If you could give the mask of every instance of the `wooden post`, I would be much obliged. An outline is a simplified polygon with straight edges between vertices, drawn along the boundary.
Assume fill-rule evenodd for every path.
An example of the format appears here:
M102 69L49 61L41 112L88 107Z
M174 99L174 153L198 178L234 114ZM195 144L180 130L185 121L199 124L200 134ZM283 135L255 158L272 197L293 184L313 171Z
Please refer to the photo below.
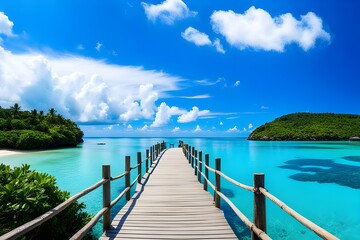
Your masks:
M146 149L146 172L148 172L149 168L149 149Z
M141 152L138 152L137 155L138 173L138 183L141 183L142 173L142 166L141 161L142 155L141 157Z
M125 178L125 188L130 187L130 156L126 156L125 159L125 169L126 173ZM130 188L129 191L126 192L126 200L129 201L130 199Z
M187 152L186 152L188 148L188 144L184 144L183 147L183 153L187 159Z
M153 157L152 161L155 161L156 157L155 145L153 145Z
M205 178L204 181L204 190L207 191L208 191L208 184L206 179L208 179L209 178L208 175L208 170L204 165L205 174L206 180ZM205 165L208 166L209 166L209 154L205 154Z
M191 154L191 166L194 167L194 159L195 149L196 148L192 147Z
M152 160L153 162L156 158L156 150L155 149L156 145L153 145L153 160Z
M220 176L216 171L215 173L216 190L214 193L215 207L220 208L220 197L217 193L216 191L220 191L219 192L221 191L220 182ZM221 160L222 159L218 158L216 159L215 160L215 168L217 171L221 171Z
M195 150L194 165L194 174L197 175L197 158L198 152L199 151Z
M110 228L111 220L111 210L110 205L111 201L110 192L110 165L103 165L102 168L102 178L105 179L109 179L109 181L103 185L103 207L107 207L108 209L108 211L104 214L103 219L103 231L104 231Z
M189 144L188 149L188 155L187 158L190 165L191 162L191 150L192 148Z
M255 187L254 196L254 223L258 228L262 230L266 233L266 211L265 196L261 193L259 189L260 187L264 188L264 174L262 173L255 173L254 176L254 189ZM258 240L260 239L257 235L252 232L252 240Z
M154 160L156 160L157 156L157 149L156 151L157 145L154 145Z
M202 151L199 151L199 167L198 172L199 170L198 175L198 180L201 184L201 180L202 166Z
M151 145L150 150L150 162L151 160L150 165L152 165L153 159L153 148Z
M156 155L158 158L159 154L159 143L157 143L156 146Z

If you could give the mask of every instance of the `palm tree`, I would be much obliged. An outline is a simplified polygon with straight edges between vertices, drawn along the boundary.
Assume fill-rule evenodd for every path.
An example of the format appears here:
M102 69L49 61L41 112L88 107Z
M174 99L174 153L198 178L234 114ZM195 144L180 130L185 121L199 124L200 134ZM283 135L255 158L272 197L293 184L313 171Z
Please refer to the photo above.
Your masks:
M35 123L37 119L37 111L38 110L35 109L31 110L32 120L33 123Z
M21 108L19 104L17 103L15 103L14 106L10 107L11 111L12 110L14 118L17 116Z
M54 108L50 108L52 109L49 109L48 115L49 113L51 123L55 123L56 117L56 110Z
M66 119L60 114L57 114L57 119L60 124L65 124L66 123Z
M44 112L42 109L39 113L40 117L41 122L42 121L44 117Z

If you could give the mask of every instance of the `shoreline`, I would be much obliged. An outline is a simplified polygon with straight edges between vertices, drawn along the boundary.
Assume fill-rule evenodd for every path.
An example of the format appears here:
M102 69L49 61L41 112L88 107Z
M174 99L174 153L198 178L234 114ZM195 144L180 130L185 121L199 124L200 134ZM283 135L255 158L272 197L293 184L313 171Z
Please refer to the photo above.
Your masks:
M29 151L13 150L0 149L0 157L15 155L20 154L24 154L29 153Z

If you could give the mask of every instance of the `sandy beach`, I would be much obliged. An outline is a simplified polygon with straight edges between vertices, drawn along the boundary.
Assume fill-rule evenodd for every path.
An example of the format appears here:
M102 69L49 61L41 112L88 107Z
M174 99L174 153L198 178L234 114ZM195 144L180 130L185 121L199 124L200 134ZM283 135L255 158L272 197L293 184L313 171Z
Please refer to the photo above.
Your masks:
M22 151L10 150L1 150L0 148L0 157L12 155L17 154L23 154L26 153Z

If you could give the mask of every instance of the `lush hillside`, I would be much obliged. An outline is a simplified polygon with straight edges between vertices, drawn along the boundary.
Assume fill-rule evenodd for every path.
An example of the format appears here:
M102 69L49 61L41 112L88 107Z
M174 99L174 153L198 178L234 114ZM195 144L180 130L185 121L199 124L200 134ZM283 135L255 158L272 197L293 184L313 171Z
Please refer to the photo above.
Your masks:
M52 108L45 115L43 111L38 111L35 109L31 111L22 111L20 105L16 104L14 106L8 109L0 108L0 148L15 149L24 149L28 150L33 149L43 149L75 146L82 141L83 133L75 123L70 120L65 118L59 114Z
M255 129L250 135L248 139L251 140L347 140L352 137L360 137L360 115L324 113L318 114L310 113L296 113L285 115L261 126Z

